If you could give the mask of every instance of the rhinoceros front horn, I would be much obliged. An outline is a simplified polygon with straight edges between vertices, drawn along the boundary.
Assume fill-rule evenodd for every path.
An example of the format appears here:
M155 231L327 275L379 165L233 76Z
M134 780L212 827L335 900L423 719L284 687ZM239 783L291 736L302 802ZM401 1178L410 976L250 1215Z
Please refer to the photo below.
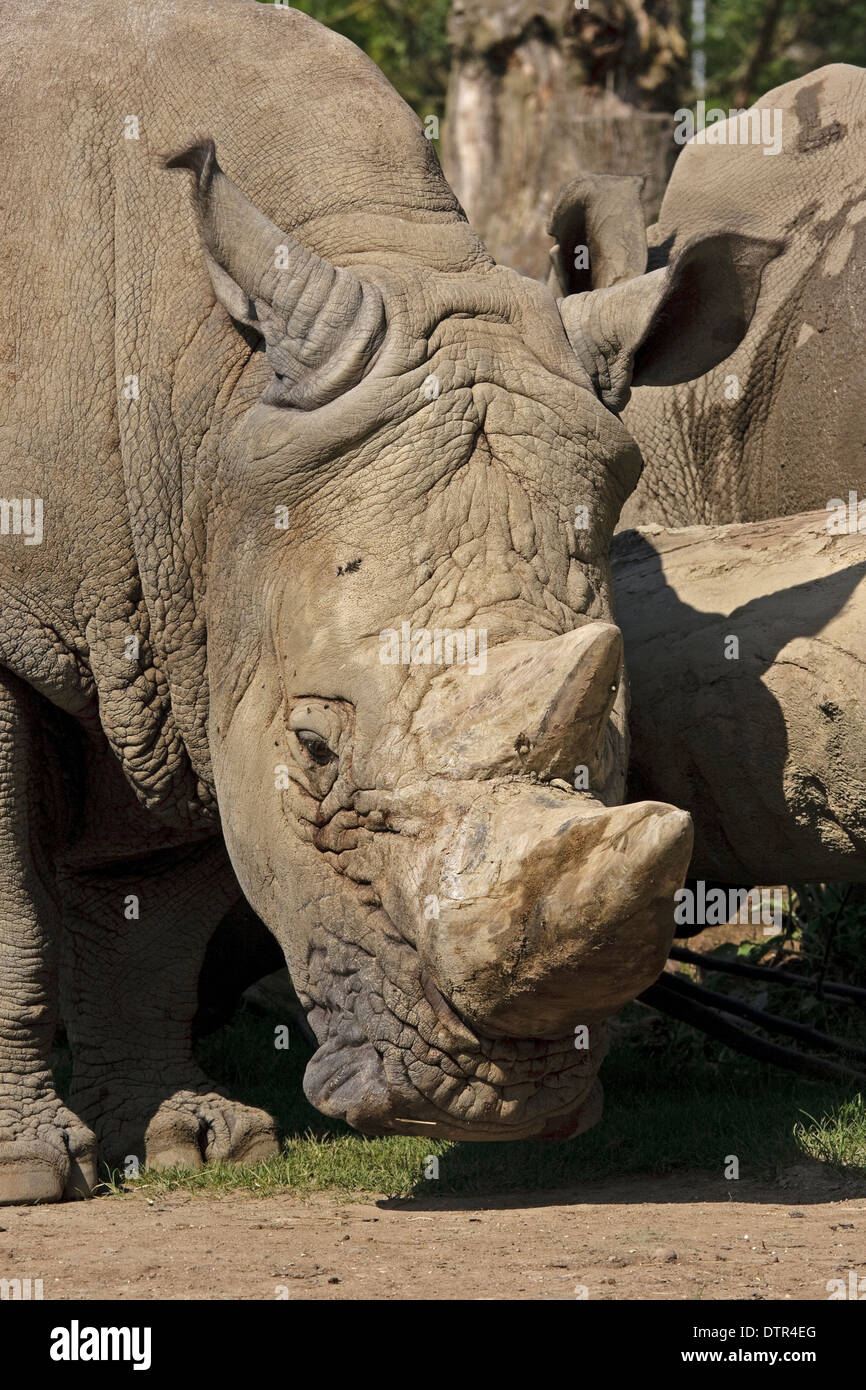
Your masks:
M438 897L439 917L425 922L417 944L429 974L462 1017L486 1033L526 1037L561 1037L578 1025L610 1016L654 982L663 969L673 935L674 892L682 886L692 850L691 818L671 806L647 802L609 808L598 803L566 804L566 793L547 792L541 787L505 787L488 807L469 809L455 837L443 849Z
M346 269L337 268L281 230L247 199L219 166L213 140L204 140L166 160L166 168L187 168L194 174L196 203L206 262L215 293L232 318L261 334L276 380L264 397L268 403L307 410L321 407L358 383L368 371L386 334L386 316L381 293Z
M620 632L608 623L592 622L570 634L548 640L506 643L492 651L485 675L473 676L456 667L443 676L418 711L412 730L421 735L427 768L438 777L445 805L420 875L425 895L435 895L439 915L424 919L415 941L429 976L464 1019L485 1033L529 1037L560 1037L577 1025L610 1015L652 983L663 968L673 934L673 894L683 884L692 848L692 825L687 814L661 803L616 804L605 738L621 672ZM568 788L575 762L589 771L589 787L582 796Z

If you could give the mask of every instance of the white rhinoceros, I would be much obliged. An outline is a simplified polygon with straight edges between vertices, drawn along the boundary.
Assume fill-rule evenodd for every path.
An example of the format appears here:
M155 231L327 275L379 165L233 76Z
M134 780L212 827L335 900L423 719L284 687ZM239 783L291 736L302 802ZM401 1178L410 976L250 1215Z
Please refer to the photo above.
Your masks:
M678 160L656 225L649 230L650 265L661 265L696 237L726 225L756 236L781 239L785 249L769 268L749 331L730 359L694 381L658 391L637 390L623 417L641 448L646 465L639 484L624 510L622 525L657 523L676 526L756 521L810 511L855 493L866 529L866 411L864 407L863 306L866 295L866 70L835 63L768 92L746 113L710 127L686 146ZM640 273L647 267L646 246L632 216L619 221L629 228L630 261ZM777 136L776 144L750 139L760 121L762 135Z
M304 1082L312 1103L366 1131L488 1139L575 1134L599 1116L603 1019L656 978L672 936L671 900L690 861L689 817L666 804L622 804L626 757L620 639L612 620L608 550L619 512L639 476L640 455L618 415L633 381L678 382L725 359L744 335L773 242L732 233L695 239L671 268L567 300L493 262L467 224L417 119L359 50L299 12L243 0L80 0L7 0L1 15L3 213L0 702L0 1201L51 1200L95 1182L96 1133L109 1160L132 1154L158 1165L262 1156L275 1146L272 1119L217 1092L191 1061L190 1030L202 953L215 924L241 889L280 942L319 1045ZM68 1107L56 1097L49 1063L58 982L75 1069Z

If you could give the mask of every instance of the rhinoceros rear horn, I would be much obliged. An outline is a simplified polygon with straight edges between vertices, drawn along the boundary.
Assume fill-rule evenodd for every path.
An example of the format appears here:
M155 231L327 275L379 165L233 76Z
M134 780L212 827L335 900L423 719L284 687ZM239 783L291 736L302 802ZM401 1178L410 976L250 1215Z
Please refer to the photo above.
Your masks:
M281 230L247 199L219 166L213 140L204 140L166 160L166 168L188 168L194 176L196 204L207 266L216 296L233 319L261 335L276 379L265 395L266 402L309 411L322 406L357 384L367 373L385 336L386 318L381 293L344 268L337 268Z
M593 621L570 633L543 640L510 641L495 648L488 654L486 671L478 675L461 666L450 666L433 685L413 718L412 731L423 742L427 764L433 770L464 778L483 778L493 771L502 776L533 772L544 778L573 777L576 763L582 763L593 772L593 789L598 788L606 761L608 723L622 675L623 652L620 630L608 622Z

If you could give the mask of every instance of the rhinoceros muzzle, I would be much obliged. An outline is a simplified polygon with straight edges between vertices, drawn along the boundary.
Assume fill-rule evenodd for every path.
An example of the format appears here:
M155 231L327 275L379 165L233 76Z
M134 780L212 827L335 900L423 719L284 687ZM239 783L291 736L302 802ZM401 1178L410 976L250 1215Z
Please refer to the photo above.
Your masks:
M379 959L365 961L351 993L351 1015L336 1020L320 1008L309 1017L322 1045L307 1070L306 1092L318 1107L370 1132L426 1132L463 1138L561 1137L587 1127L598 1118L601 1092L595 1077L605 1048L604 1021L652 983L663 969L673 936L673 895L683 882L692 849L691 820L685 813L660 803L608 804L621 794L621 737L610 715L621 684L622 651L619 630L607 623L589 623L574 632L544 641L508 642L492 650L483 676L452 669L435 679L415 712L410 731L416 761L394 791L364 793L355 799L360 829L332 862L374 895L389 945ZM382 1006L364 1012L371 988L398 1023L389 1036L378 1034ZM325 831L322 847L340 843ZM389 971L384 988L375 977Z

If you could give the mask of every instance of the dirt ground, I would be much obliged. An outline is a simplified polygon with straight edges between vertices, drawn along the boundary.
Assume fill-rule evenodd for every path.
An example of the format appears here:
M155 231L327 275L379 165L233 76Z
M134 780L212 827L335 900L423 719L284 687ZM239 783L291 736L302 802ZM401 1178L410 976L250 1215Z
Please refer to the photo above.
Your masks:
M763 1188L743 1181L723 1184L705 1177L637 1178L587 1185L580 1190L481 1198L348 1199L320 1193L310 1197L174 1194L153 1201L140 1194L62 1206L0 1209L0 1278L42 1278L45 1299L450 1299L751 1300L827 1300L827 1280L866 1274L866 1188L844 1186L822 1171L796 1170L782 1181Z

